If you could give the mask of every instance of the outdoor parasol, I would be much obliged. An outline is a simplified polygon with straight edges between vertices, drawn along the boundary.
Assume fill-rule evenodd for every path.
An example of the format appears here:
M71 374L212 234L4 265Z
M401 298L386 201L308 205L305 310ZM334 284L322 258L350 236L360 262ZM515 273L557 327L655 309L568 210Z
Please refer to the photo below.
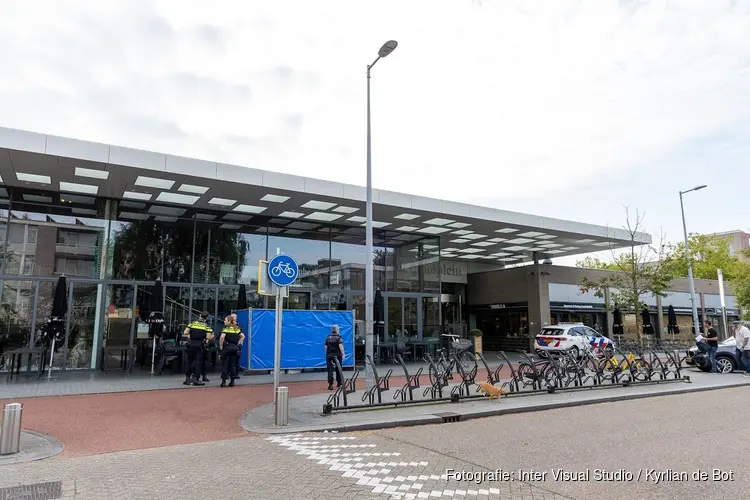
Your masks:
M623 335L624 331L622 320L622 316L621 312L619 308L615 308L613 312L613 335Z
M164 294L163 284L161 279L157 279L154 285L154 289L151 295L150 306L150 312L147 321L149 328L149 336L152 340L152 354L151 373L154 373L156 343L158 338L161 338L163 332L164 326L163 306Z
M644 335L654 335L654 330L651 321L651 315L648 309L644 307L641 313L643 325L643 331Z
M55 291L50 317L46 325L47 335L51 336L51 350L48 376L51 376L56 340L62 340L65 328L65 318L68 312L67 289L66 279L63 275L59 277Z
M680 334L679 327L677 324L677 317L673 305L669 305L668 310L668 333L673 334Z

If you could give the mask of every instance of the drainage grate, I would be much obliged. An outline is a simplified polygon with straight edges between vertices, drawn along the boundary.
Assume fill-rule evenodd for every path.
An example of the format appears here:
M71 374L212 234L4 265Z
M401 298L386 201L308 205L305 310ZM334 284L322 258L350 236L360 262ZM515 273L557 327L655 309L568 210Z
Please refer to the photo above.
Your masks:
M61 498L63 492L62 485L62 481L38 483L14 487L0 488L0 500L55 500Z
M441 417L442 419L442 423L447 423L458 422L460 419L460 414L449 412L445 412L447 413L439 413L434 415Z

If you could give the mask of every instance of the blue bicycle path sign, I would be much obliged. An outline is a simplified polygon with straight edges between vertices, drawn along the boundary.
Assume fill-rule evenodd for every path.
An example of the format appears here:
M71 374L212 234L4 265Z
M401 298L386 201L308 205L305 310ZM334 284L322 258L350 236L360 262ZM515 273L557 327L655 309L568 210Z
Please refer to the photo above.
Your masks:
M298 266L296 262L290 255L275 255L270 261L268 265L268 275L272 282L278 286L285 287L294 283L298 275Z

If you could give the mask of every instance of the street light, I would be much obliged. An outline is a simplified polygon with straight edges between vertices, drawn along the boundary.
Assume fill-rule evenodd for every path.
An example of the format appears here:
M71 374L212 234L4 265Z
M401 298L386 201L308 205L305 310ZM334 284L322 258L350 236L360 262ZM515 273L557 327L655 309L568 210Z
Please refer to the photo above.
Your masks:
M680 201L684 234L685 253L688 267L688 274L691 297L693 322L695 335L698 335L700 328L700 324L698 318L693 271L689 251L688 240L683 201L683 195L691 192L700 190L707 187L706 185L701 185L685 191L680 191Z
M366 194L366 272L365 295L366 304L365 315L366 353L365 363L366 377L366 384L368 388L373 375L372 368L367 362L367 356L373 360L373 301L374 290L373 267L373 220L372 195L371 135L370 88L370 76L371 68L382 58L386 57L395 50L398 44L395 40L385 42L378 52L378 56L373 63L367 66L367 171Z

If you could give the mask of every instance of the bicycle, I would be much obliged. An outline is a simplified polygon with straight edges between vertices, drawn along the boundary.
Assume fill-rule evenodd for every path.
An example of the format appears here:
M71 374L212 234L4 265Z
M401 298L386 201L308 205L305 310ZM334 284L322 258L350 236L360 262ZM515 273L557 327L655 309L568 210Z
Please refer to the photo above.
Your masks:
M271 269L271 275L275 277L281 276L282 272L289 278L293 278L296 274L295 270L291 268L288 262L281 262Z

